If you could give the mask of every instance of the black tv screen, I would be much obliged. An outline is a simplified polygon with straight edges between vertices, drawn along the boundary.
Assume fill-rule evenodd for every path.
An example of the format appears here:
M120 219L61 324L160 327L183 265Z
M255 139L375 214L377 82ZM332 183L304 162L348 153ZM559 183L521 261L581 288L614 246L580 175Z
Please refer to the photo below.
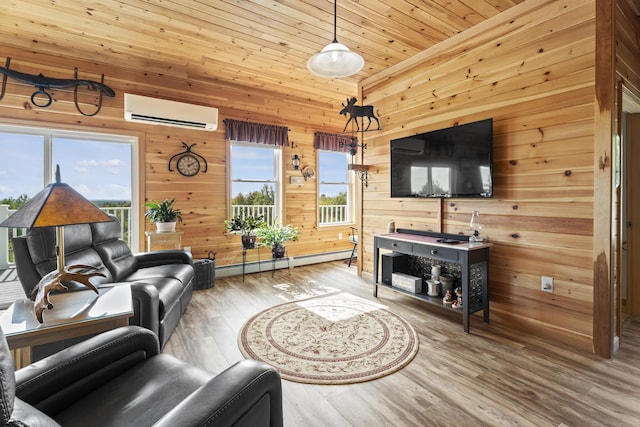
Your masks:
M390 141L391 161L391 197L455 198L474 197L488 198L493 197L493 164L493 119L484 120L433 131L393 140Z

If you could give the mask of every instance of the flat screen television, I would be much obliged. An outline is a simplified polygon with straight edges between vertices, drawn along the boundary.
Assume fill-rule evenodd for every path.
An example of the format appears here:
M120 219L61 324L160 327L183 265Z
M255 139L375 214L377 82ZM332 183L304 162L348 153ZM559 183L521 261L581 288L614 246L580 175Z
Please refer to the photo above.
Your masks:
M493 122L492 118L392 140L390 144L391 172L391 197L440 198L493 198Z

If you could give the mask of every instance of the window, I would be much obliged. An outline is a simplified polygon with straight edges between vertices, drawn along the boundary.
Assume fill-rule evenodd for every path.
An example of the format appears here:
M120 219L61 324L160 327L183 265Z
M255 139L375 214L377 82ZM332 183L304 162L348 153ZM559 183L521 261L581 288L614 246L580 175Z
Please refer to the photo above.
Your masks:
M411 166L411 194L448 194L451 190L451 170L447 167L432 167L416 165Z
M343 152L318 150L318 156L319 208L319 225L329 225L350 223L351 219L351 186L349 182L347 170L348 154Z
M8 210L0 214L7 215L16 210L55 179L55 166L60 164L61 174L61 181L69 185L100 208L119 217L122 224L124 238L135 251L132 243L137 241L137 215L130 215L137 199L137 186L134 185L137 139L129 137L78 132L70 132L21 127L0 126L0 149L4 155L0 158L0 205L8 205ZM0 268L13 262L12 251L7 249L10 243L10 241L0 241L0 254L4 250L8 255L0 260ZM9 237L15 233L21 233L21 230L9 230Z
M279 169L281 150L272 146L252 144L235 143L231 144L231 216L257 216L262 215L268 224L273 224L280 216L280 190L279 179L280 173Z

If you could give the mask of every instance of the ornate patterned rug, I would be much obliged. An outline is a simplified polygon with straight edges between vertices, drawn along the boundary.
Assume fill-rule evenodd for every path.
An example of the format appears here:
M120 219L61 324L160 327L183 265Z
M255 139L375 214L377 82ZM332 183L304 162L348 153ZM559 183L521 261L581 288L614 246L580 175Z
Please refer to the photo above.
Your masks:
M277 305L259 313L247 321L240 331L238 341L240 350L246 358L264 361L278 370L282 378L298 382L316 384L344 384L361 382L379 378L399 370L410 362L418 351L419 343L417 335L409 323L380 305L347 293L341 293Z

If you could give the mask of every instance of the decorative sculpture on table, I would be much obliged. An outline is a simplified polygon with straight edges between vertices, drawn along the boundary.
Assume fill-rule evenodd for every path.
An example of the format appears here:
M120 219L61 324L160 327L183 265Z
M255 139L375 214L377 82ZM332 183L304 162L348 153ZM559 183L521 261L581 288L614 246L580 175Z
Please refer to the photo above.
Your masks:
M443 299L443 303L447 305L449 305L453 303L453 297L452 292L449 288L447 291L446 289L445 295Z
M463 307L462 288L458 286L455 290L456 297L453 301L452 307L455 308L461 308Z
M34 302L34 310L38 321L43 324L43 313L45 308L50 310L54 307L49 298L51 291L66 291L69 289L63 282L70 281L75 281L83 284L99 295L98 289L93 284L89 282L90 278L96 276L107 277L103 274L96 271L88 274L87 271L95 270L95 267L86 265L72 265L64 268L62 271L55 270L45 275L32 291L31 298Z
M473 234L469 238L469 244L482 244L484 241L484 237L479 235L483 227L480 221L479 212L480 211L474 210L472 213L469 228Z
M43 323L43 310L53 308L49 298L50 291L64 291L68 289L63 281L73 281L83 284L98 293L97 288L88 281L91 277L104 275L96 271L88 273L91 269L95 271L95 267L83 265L73 265L65 268L64 252L64 225L70 225L112 221L112 218L66 184L60 182L60 169L57 165L56 172L56 182L48 185L31 199L21 208L0 224L0 227L17 228L56 227L56 241L57 269L44 276L34 289L30 299L35 300L34 309L38 322Z
M0 95L0 100L2 100L5 94L7 79L8 76L15 80L32 85L39 89L31 95L31 103L37 107L44 108L50 106L53 100L52 95L45 90L48 89L67 88L74 87L74 103L78 112L85 116L94 116L98 114L102 106L103 95L113 98L116 94L110 87L104 84L104 74L101 75L101 82L91 81L93 80L78 79L78 71L76 67L74 70L74 79L69 79L49 78L42 74L34 75L20 72L9 69L11 58L7 56L5 67L0 67L0 74L4 74ZM90 114L83 112L80 107L78 101L78 86L86 86L91 90L100 90L98 103L96 111ZM37 102L38 96L45 101Z

